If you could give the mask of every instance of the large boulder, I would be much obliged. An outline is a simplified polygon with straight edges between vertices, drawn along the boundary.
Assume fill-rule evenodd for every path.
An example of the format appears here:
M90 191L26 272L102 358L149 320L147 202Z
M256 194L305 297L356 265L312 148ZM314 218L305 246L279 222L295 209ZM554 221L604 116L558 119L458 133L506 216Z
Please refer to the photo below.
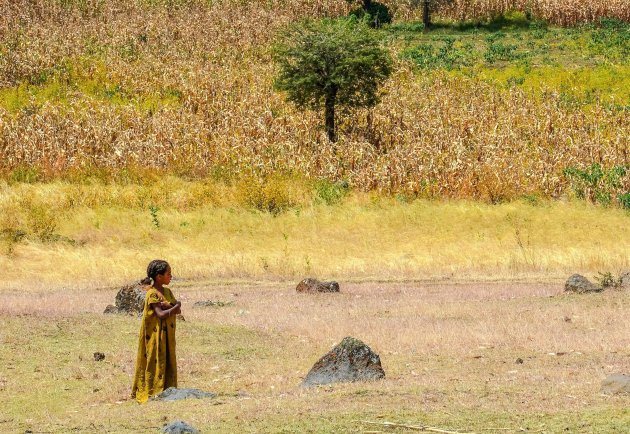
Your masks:
M306 278L299 283L296 288L296 292L301 292L312 293L319 292L340 292L339 284L334 281L327 282L323 282L313 278Z
M606 377L602 382L601 391L602 393L611 395L616 394L626 394L630 393L630 376L622 374L611 374Z
M595 292L599 292L603 290L603 288L591 282L585 277L578 274L574 274L566 281L565 286L565 292L584 293Z
M163 391L159 394L151 398L151 400L160 401L177 401L187 399L216 398L216 394L196 389L180 389L173 387L169 387Z
M115 306L111 305L107 306L104 313L108 314L115 313L121 313L133 315L142 315L147 287L138 281L136 281L120 288L115 298Z
M351 337L346 337L335 347L318 361L309 372L303 382L303 386L311 386L342 382L371 381L381 379L385 377L379 356L372 351L368 346L359 340Z

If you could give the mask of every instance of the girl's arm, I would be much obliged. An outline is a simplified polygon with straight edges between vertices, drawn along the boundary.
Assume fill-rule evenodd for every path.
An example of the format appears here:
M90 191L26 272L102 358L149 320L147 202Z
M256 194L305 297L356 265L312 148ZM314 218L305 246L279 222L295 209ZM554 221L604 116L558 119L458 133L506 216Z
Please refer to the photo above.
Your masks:
M162 307L162 303L154 303L150 305L156 314L159 319L164 319L177 314L180 309L181 304L176 304L169 308L165 309Z

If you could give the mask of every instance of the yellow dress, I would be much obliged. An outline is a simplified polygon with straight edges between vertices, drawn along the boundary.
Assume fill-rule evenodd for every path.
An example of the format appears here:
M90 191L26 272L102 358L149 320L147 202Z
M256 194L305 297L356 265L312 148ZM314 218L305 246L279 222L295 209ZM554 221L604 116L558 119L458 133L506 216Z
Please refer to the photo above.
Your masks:
M131 395L140 403L144 403L152 396L158 394L169 387L177 387L176 344L175 336L176 328L176 315L160 320L150 304L166 301L174 305L176 301L170 289L163 286L164 298L154 287L150 287L146 294L140 331L135 374Z

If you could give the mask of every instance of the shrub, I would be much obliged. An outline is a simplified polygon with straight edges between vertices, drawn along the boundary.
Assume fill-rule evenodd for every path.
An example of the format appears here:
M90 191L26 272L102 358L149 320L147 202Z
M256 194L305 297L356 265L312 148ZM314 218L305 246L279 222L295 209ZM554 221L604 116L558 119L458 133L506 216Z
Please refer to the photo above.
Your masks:
M339 203L346 197L350 190L349 184L345 181L334 183L326 180L317 181L315 188L316 192L316 201L328 205L334 205Z
M366 20L371 27L378 28L385 24L390 24L392 21L392 17L389 8L384 4L370 0L362 0L362 6L350 13L350 15L358 18L361 20ZM351 4L356 2L353 0L347 0Z
M618 192L623 186L623 179L626 175L628 171L628 166L614 166L608 169L602 167L599 163L594 163L589 167L582 169L575 167L568 167L562 172L569 182L575 194L578 198L587 200L604 205L610 205L612 201L613 196L619 194L619 201L625 208L624 201L625 195Z

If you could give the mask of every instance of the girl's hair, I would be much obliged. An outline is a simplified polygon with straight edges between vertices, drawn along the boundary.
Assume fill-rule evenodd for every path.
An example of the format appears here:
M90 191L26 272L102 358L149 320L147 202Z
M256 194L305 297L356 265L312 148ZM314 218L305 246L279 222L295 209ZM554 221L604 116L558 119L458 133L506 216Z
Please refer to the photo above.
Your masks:
M151 284L155 280L155 276L165 274L169 266L168 262L161 260L154 260L149 263L147 270L147 277L142 280L141 283L147 285Z

